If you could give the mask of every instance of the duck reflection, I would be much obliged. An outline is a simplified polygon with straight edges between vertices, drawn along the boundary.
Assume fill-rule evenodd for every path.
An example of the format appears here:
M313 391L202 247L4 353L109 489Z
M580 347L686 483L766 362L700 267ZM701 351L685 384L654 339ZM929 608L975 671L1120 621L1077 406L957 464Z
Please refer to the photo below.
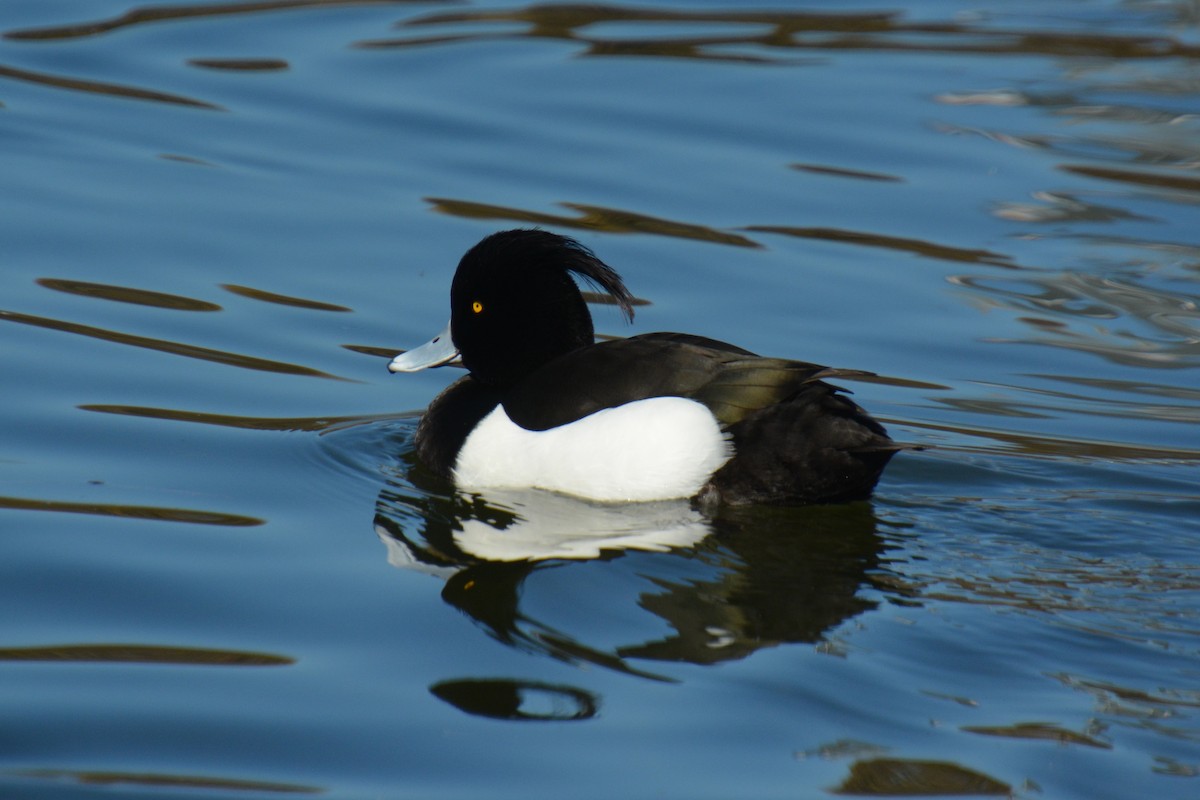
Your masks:
M434 575L446 581L441 596L499 642L570 663L589 663L651 679L671 680L636 662L708 664L744 658L760 649L786 643L818 642L835 626L877 605L863 593L878 580L884 547L871 506L865 503L826 507L725 509L708 516L684 501L609 506L539 491L482 496L460 494L410 461L377 499L375 526L393 565ZM553 587L550 594L538 590L539 600L527 600L524 591L533 585ZM630 604L652 615L629 617ZM648 624L667 631L646 638ZM564 604L564 586L575 594ZM566 616L567 624L547 621ZM573 571L568 583L562 570Z

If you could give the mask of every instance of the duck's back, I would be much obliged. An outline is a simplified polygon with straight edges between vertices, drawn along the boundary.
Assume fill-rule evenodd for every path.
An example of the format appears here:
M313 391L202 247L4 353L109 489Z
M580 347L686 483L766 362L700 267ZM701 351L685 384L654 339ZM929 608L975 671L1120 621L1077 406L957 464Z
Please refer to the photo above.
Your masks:
M601 410L652 397L685 397L705 404L724 427L740 420L749 412L786 399L806 384L824 377L846 373L803 362L764 358L736 346L703 337L677 333L650 333L619 340L605 341L566 354L550 362L504 393L503 403L509 416L523 427L533 430L545 430L575 421Z
M823 381L827 378L862 376L863 372L832 369L800 361L760 357L734 345L688 334L651 333L583 348L553 361L504 397L503 406L513 422L533 430L544 430L576 421L600 410L654 397L676 396L704 404L733 441L734 456L706 483L699 495L733 504L757 503L800 504L849 501L868 497L892 455L899 449L883 428L840 389Z
M727 429L732 436L736 456L714 474L700 496L732 504L766 503L799 504L844 502L868 498L890 458L904 446L893 443L882 426L834 386L818 381L806 385L785 401L754 411Z

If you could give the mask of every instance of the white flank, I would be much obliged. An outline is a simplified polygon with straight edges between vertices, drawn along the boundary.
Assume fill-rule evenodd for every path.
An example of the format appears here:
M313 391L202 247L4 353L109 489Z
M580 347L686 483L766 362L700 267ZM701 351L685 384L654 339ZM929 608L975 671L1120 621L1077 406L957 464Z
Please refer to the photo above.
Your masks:
M485 417L467 438L455 465L455 481L461 489L536 487L602 501L645 501L689 497L702 487L710 475L732 457L732 446L711 413L701 403L677 397L658 397L603 410L564 426L540 432L525 430L512 422L501 406Z

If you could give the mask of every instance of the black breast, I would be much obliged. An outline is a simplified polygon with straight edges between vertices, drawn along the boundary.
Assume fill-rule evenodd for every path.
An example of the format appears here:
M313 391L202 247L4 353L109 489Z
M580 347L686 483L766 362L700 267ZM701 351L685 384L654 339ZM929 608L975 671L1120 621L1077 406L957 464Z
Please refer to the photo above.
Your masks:
M420 421L415 438L417 455L426 466L443 477L450 478L458 454L467 437L479 422L499 404L499 393L487 387L468 375L453 383L434 399Z

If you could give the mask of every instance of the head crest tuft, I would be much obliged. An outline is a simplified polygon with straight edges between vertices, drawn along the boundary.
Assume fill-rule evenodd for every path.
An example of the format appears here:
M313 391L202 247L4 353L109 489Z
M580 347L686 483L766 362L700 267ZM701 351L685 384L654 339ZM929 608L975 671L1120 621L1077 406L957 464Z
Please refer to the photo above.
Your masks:
M488 236L477 248L489 246L498 250L511 250L511 257L518 257L526 263L565 270L611 298L621 311L627 321L632 322L634 316L633 297L618 273L598 258L590 249L573 238L534 228L503 231Z

